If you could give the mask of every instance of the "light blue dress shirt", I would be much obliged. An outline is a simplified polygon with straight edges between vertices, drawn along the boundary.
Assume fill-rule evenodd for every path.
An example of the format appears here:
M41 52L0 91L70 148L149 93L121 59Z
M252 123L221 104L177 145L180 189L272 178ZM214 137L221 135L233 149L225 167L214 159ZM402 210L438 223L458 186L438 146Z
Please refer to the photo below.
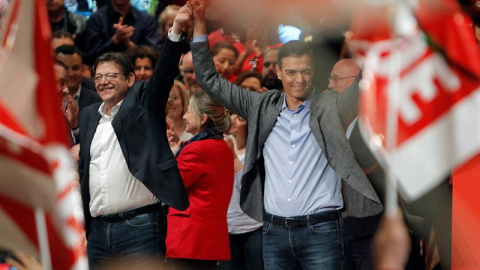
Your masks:
M282 109L272 130L265 143L263 152L266 174L264 198L264 208L267 213L284 217L300 216L341 209L344 205L343 200L341 179L329 164L309 126L310 116L310 106L315 94L313 90L311 96L298 107L297 111L290 110L286 105L284 94ZM208 41L206 35L193 37L192 43ZM169 37L175 41L175 37L169 32Z
M309 98L299 106L297 112L287 108L284 95L283 106L273 129L268 137L263 150L266 174L264 200L264 208L267 213L285 217L306 215L343 208L342 186L340 178L329 164L309 126L310 116L310 106L315 94L314 90Z

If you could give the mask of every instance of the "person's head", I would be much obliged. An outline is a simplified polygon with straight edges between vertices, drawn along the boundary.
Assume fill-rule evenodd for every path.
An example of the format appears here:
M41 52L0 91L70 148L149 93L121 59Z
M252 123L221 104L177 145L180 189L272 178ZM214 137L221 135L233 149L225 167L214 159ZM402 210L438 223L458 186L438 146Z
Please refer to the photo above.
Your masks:
M74 40L72 36L72 35L67 32L63 31L57 31L52 34L51 43L52 51L55 51L55 49L62 45L74 45Z
M115 10L120 13L124 15L131 7L130 2L130 0L111 0L112 5Z
M262 86L263 86L270 90L275 89L282 89L282 82L278 79L276 70L277 64L277 60L279 48L269 48L264 52L263 57L262 81Z
M125 53L130 59L134 67L134 73L137 80L141 80L148 81L153 73L156 64L158 59L158 53L156 49L150 46L142 45L140 46L136 46L127 50Z
M192 134L196 134L205 130L206 129L212 129L224 133L229 130L230 124L230 118L227 110L208 96L207 94L203 92L192 94L186 114L184 116L186 123L186 131Z
M56 60L60 62L65 66L66 72L66 84L69 90L70 94L75 94L78 90L82 80L83 76L82 77L83 67L82 54L80 50L76 47L71 45L63 45L56 48L54 52Z
M54 70L57 88L58 93L60 98L67 94L68 93L68 89L66 86L66 73L65 68L62 63L58 62L54 62Z
M252 71L248 71L240 74L237 78L235 82L235 83L243 88L256 92L262 92L261 79L261 75L257 72Z
M7 15L7 14L9 7L9 2L6 0L0 0L0 31L3 27L3 24L4 20Z
M132 87L135 81L134 69L131 61L122 53L110 52L104 54L97 58L94 64L94 80L97 93L109 108L114 106L124 98L129 88Z
M160 14L158 18L159 36L164 39L167 35L168 31L173 25L174 19L178 12L180 8L180 6L173 4L166 6L165 8Z
M184 83L186 86L190 95L194 93L202 91L202 90L198 84L197 85L196 78L193 63L192 52L190 51L184 55L180 69L182 73Z
M247 125L247 120L236 114L232 114L230 115L231 125L228 133L236 137L239 136L247 136L248 132Z
M360 68L354 60L346 58L348 59L341 59L334 65L330 74L329 79L328 89L335 89L341 93L350 85L354 82L356 78L360 71Z
M182 119L183 115L187 112L189 101L189 97L187 91L182 83L174 79L174 85L173 85L169 95L167 110L167 116L173 120L178 119Z
M64 10L64 0L47 0L47 10L49 14L58 12L62 10Z
M294 40L286 43L279 49L277 65L277 77L281 80L285 92L288 98L292 98L298 101L305 101L309 96L312 90L312 86L314 71L313 53L305 42Z
M216 44L211 50L210 52L214 62L217 72L223 77L230 76L233 72L233 68L235 63L238 56L238 52L236 48L232 44L228 42L222 42Z

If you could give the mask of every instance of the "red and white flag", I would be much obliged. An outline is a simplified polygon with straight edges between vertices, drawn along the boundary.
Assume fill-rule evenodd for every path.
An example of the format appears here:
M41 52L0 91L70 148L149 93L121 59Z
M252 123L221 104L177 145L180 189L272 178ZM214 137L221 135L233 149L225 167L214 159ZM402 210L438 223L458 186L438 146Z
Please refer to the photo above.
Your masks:
M429 191L447 177L454 167L463 163L480 151L480 50L476 42L470 18L463 12L455 1L442 0L433 5L434 1L423 1L411 9L404 6L394 14L389 14L389 9L384 6L364 7L368 11L377 13L373 17L362 11L354 21L354 39L350 42L353 53L363 60L364 68L363 78L361 82L360 115L359 121L363 132L370 146L375 149L385 164L399 180L399 189L407 199L415 199ZM384 20L366 22L364 18Z
M50 45L50 29L45 0L16 0L11 3L9 16L0 49L0 214L0 245L5 248L15 249L40 258L42 243L47 243L52 269L88 269L84 245L83 213L81 207L80 196L73 180L76 178L76 168L69 151L70 140L68 136L65 118L62 114L60 97L57 88ZM45 212L44 219L45 229L37 228L39 209Z

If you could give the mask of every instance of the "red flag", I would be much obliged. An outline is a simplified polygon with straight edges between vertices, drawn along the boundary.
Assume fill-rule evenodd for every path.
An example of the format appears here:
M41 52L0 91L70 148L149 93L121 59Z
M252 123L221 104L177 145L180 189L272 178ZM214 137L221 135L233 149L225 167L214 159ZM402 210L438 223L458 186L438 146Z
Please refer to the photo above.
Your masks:
M363 131L370 143L399 180L400 190L406 198L416 199L445 179L454 167L466 161L480 151L480 89L480 51L474 38L471 20L465 15L454 1L438 1L442 6L428 7L419 4L412 13L406 8L397 10L396 17L391 14L382 17L384 21L369 24L380 36L367 31L358 31L352 42L352 49L365 63L364 79L361 83L360 122ZM389 29L383 26L390 23L387 18L398 19Z
M72 180L76 177L76 170L69 152L69 140L65 119L61 111L61 104L54 75L50 44L50 28L44 0L19 0L12 2L10 15L2 41L2 49L0 57L0 138L0 212L0 245L19 250L38 257L40 250L39 236L45 236L43 231L36 228L35 209L45 209L46 232L53 269L88 269L84 249L83 219L79 195Z

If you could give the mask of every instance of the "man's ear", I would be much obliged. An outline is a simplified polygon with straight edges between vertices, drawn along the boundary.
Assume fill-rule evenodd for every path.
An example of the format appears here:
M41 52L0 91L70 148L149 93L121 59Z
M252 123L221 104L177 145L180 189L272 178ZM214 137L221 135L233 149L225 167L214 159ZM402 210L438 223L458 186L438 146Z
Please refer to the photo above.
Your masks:
M281 72L282 74L281 70L277 64L276 69L277 77L279 80L283 80L282 79Z
M132 87L135 82L135 75L132 73L130 73L127 77L127 81L129 89L131 87Z

